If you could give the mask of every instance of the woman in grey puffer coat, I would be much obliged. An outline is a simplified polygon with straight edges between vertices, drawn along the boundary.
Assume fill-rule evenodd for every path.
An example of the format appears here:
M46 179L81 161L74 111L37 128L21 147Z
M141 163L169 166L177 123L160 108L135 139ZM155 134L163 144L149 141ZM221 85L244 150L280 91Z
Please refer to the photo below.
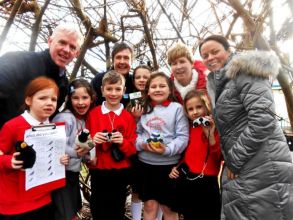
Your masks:
M225 165L222 177L222 212L221 219L226 220L293 220L293 165L289 149L286 140L274 114L275 110L273 96L271 88L271 81L278 73L280 64L278 58L271 53L254 51L237 54L231 54L229 44L223 36L213 35L204 40L200 45L199 49L204 63L211 72L208 77L208 91L212 101L214 110L214 116L221 139L221 148L225 161Z

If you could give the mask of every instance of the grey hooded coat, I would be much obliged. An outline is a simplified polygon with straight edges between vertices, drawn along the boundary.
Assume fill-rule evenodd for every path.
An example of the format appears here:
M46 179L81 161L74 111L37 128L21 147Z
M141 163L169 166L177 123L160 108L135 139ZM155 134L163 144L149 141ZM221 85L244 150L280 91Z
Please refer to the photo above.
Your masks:
M222 177L222 211L221 220L293 220L293 166L289 149L286 140L275 116L275 109L271 85L271 79L275 77L278 73L279 67L279 61L276 56L269 52L262 52L252 51L231 56L227 64L219 71L210 73L208 77L208 91L213 104L215 121L221 137L221 146L226 166L224 169ZM227 178L227 167L238 177L232 180Z

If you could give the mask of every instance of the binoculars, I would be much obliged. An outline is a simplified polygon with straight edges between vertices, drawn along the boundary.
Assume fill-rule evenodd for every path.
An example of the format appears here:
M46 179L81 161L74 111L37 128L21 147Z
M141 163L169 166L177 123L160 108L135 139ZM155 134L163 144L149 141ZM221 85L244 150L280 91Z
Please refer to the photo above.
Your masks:
M203 117L200 117L196 119L193 121L193 127L198 127L200 125L206 126L210 126L211 124L209 120L207 118Z
M110 146L111 154L112 156L115 161L118 162L122 161L125 157L124 153L119 149L119 144L115 143L111 143L111 148ZM107 137L107 142L111 142L112 140L113 133L117 132L117 130L113 130L112 132L109 132L106 130L101 131L104 133L105 137Z

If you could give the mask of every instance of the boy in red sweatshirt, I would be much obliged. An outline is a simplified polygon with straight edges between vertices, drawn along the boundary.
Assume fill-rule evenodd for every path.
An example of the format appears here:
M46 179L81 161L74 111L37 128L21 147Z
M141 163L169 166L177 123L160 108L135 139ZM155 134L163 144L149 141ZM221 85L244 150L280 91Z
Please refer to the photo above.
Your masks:
M120 102L125 91L125 80L122 75L113 70L105 74L102 81L102 91L105 101L99 106L90 111L86 124L96 145L96 159L95 164L90 166L91 182L91 187L92 191L90 204L92 215L94 220L99 219L103 219L120 220L124 218L125 208L125 204L130 175L130 168L131 164L128 157L136 153L135 143L136 137L136 122L132 116L124 107Z

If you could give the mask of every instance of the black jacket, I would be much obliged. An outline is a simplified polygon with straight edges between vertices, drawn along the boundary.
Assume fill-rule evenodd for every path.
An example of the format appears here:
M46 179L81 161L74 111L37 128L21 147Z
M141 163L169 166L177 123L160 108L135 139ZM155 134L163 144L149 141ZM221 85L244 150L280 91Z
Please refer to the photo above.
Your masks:
M59 76L60 69L52 60L48 49L42 52L29 52L25 51L21 52L10 52L3 55L0 59L0 125L0 129L4 123L10 119L22 113L21 107L24 103L24 93L25 89L29 82L37 77L42 76L46 76L53 79L57 84L60 90L60 96L59 96L57 108L61 106L65 99L67 93L68 81L66 74Z

